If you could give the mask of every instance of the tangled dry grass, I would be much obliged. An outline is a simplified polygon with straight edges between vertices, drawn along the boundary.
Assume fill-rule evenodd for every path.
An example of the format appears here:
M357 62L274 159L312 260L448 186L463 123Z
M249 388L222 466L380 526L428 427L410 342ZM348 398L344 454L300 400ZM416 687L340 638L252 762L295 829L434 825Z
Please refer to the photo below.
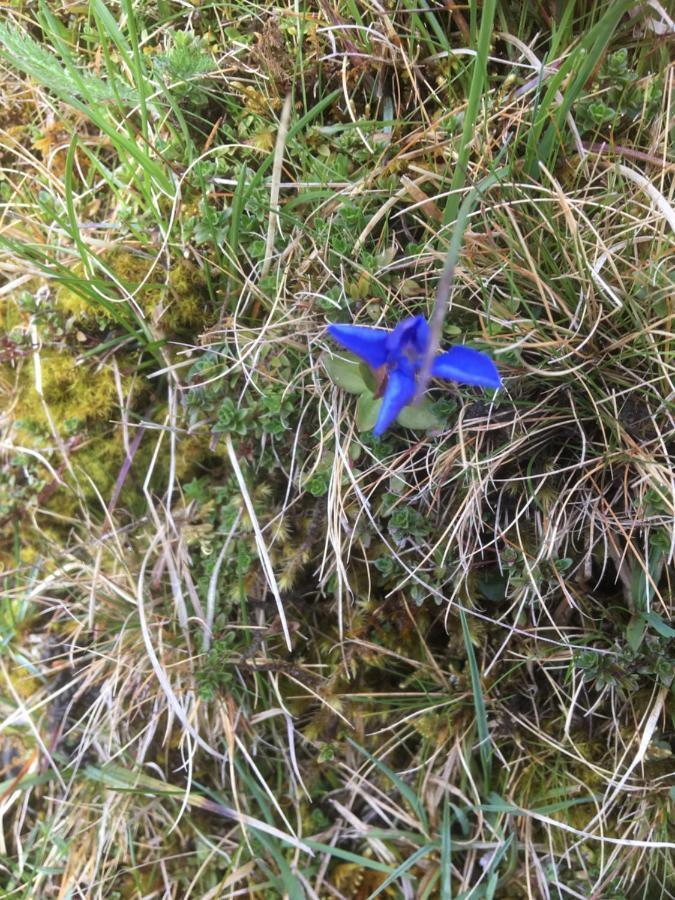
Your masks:
M281 4L95 1L69 9L15 4L1 25L0 270L2 274L0 560L4 592L0 618L0 883L6 897L161 897L652 898L673 896L673 378L672 19L659 3L479 4L332 2ZM439 429L394 429L381 441L358 429L357 402L328 376L326 320L388 325L412 313L428 314L464 198L472 188L480 194L466 225L444 329L444 343L469 343L494 355L506 387L492 396L470 388L430 389Z

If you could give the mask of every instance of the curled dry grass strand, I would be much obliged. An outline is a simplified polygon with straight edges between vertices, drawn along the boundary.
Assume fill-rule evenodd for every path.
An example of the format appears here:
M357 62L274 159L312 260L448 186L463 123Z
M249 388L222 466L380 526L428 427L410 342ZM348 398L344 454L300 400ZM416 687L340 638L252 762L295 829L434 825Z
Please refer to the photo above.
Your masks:
M9 896L438 896L664 898L672 895L672 611L674 550L672 279L672 66L667 56L669 18L660 3L564 3L556 18L546 5L398 3L202 3L196 15L171 2L103 4L95 0L85 14L17 5L0 28L0 265L0 393L0 572L5 600L0 611L0 807L3 823L0 883ZM429 392L441 425L430 433L397 428L381 442L359 428L358 403L327 376L325 320L389 327L409 315L428 315L439 292L438 338L487 350L497 362L506 387L491 398L454 388ZM451 298L441 271L453 239Z

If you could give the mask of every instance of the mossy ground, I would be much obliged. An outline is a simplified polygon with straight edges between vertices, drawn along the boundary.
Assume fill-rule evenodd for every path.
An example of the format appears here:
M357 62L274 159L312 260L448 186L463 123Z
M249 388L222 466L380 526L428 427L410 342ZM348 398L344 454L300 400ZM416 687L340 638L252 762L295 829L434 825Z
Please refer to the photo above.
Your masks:
M668 14L635 2L433 4L345 2L284 4L125 2L52 8L17 1L0 27L0 205L2 464L0 479L0 884L4 897L189 897L660 898L675 892L673 786L673 335L672 73ZM466 225L443 337L493 354L506 387L494 395L465 387L432 385L428 398L439 426L427 431L395 427L381 440L360 429L357 400L331 379L325 323L332 320L389 326L409 314L429 314L445 256L469 190L480 192ZM287 93L292 97L287 129L281 123Z

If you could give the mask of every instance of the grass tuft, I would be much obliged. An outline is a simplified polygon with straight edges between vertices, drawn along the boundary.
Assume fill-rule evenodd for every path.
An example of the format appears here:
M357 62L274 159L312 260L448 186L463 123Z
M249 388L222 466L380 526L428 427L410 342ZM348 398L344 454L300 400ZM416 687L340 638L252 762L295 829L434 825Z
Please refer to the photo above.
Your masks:
M674 357L673 352L672 20L663 4L605 0L575 3L290 2L122 0L118 3L38 4L16 0L0 24L0 679L0 892L3 897L237 897L600 898L653 900L675 896L673 812ZM430 381L426 402L379 440L371 434L373 375L336 352L324 330L328 321L388 327L420 312L431 319L439 346L465 343L493 355L505 383L498 393Z

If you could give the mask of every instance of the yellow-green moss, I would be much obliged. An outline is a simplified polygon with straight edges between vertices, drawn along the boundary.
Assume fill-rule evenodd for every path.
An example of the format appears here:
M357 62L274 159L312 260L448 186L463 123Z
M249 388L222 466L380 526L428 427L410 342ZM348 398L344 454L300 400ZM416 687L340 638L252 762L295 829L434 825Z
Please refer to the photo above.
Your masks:
M40 351L41 382L44 400L56 425L60 429L70 421L108 420L117 404L117 396L114 376L111 368L87 363L77 364L76 356L51 348ZM43 425L47 420L36 386L34 363L27 363L23 368L20 380L20 392L14 418Z
M3 335L7 335L16 327L27 324L28 316L22 312L17 301L17 295L10 294L0 301L0 331Z
M168 301L161 318L162 327L169 331L181 331L191 327L197 331L201 329L210 321L212 314L209 304L206 282L202 271L190 261L183 259L176 263L170 270L168 283L169 291Z
M60 284L55 293L55 304L58 311L66 317L71 317L77 322L91 326L96 320L107 321L112 319L111 313L103 306L88 301L70 284ZM82 264L79 264L73 268L71 273L74 278L85 280Z
M108 502L124 461L124 451L120 429L97 429L97 433L88 438L86 444L75 451L72 460L75 471L80 476L80 487L85 499L94 501L96 495L89 479L93 482L104 501ZM152 462L157 438L156 432L146 432L134 456L117 503L117 507L137 512L139 504L145 503L140 487ZM208 442L203 437L191 436L180 441L177 450L176 475L180 481L189 479L194 470L195 465L209 453ZM153 475L150 484L151 489L161 491L165 489L170 469L170 456L168 452L160 453L154 462Z
M117 430L112 432L107 430L92 437L73 454L72 461L74 469L80 480L80 487L86 499L92 499L99 494L105 503L109 501L124 460L124 450L121 436Z
M167 334L178 333L190 330L197 333L204 328L212 317L205 278L201 270L193 263L185 259L173 260L168 273L160 266L153 267L154 260L125 250L114 250L101 257L107 268L118 282L133 296L135 302L145 316ZM86 300L70 285L59 286L55 297L57 309L67 317L72 317L82 325L91 327L94 323L111 321L113 317L111 312L101 305ZM85 280L82 266L78 264L72 271L73 276ZM124 302L124 294L114 287L111 281L111 295L118 293L120 298L117 302Z

